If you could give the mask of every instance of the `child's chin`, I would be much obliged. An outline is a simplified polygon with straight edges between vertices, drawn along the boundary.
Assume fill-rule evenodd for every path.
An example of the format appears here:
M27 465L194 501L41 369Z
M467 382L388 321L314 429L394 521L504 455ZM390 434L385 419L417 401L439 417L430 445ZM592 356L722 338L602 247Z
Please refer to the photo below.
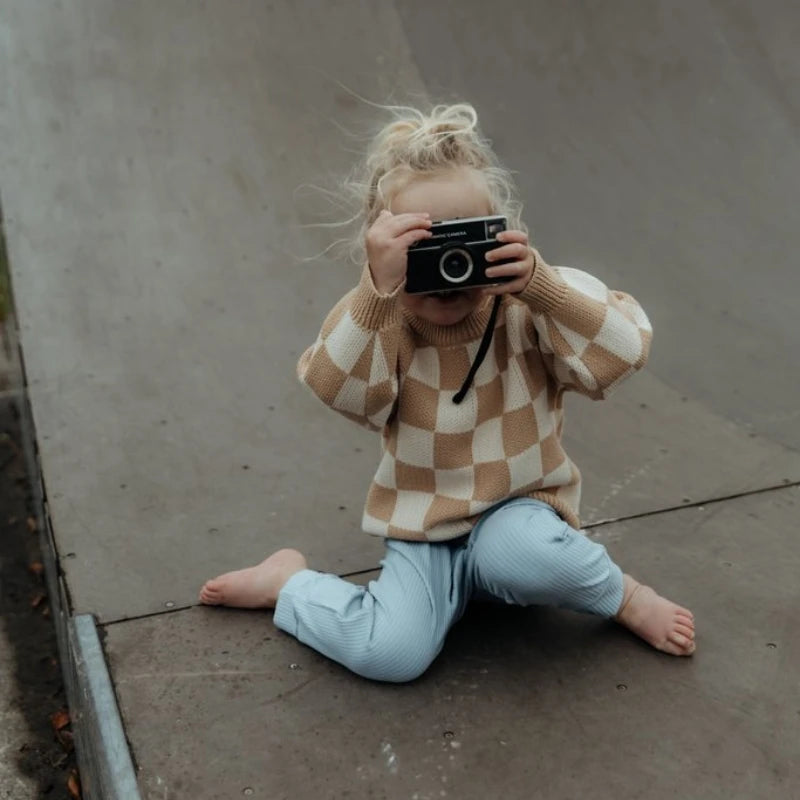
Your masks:
M441 295L433 294L421 296L409 295L405 302L409 309L418 317L432 324L444 326L457 324L465 319L480 305L481 297L480 291L470 290L458 290Z
M431 322L441 325L453 325L459 323L471 313L473 309L472 305L461 302L453 304L443 305L433 302L426 309L426 316Z

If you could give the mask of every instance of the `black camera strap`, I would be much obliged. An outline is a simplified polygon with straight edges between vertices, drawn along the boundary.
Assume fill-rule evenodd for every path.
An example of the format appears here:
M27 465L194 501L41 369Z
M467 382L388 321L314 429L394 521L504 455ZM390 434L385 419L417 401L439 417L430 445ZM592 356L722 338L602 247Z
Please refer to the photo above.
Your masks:
M471 385L475 375L485 357L491 342L493 335L500 304L503 296L498 294L495 298L489 321L481 341L474 361L462 386L452 399L455 404L460 404L463 400Z

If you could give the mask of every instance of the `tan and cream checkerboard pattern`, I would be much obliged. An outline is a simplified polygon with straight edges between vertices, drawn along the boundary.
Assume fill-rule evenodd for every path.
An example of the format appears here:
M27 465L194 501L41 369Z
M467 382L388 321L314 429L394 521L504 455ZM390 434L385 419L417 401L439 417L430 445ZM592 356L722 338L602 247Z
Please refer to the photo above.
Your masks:
M473 361L490 314L486 306L457 326L435 327L402 310L396 296L378 296L366 269L359 286L341 300L326 319L317 342L300 358L299 376L327 405L361 424L383 432L383 454L367 497L362 526L369 533L410 540L447 540L469 531L482 512L508 497L529 496L549 502L573 527L579 527L580 473L564 451L561 442L563 389L572 389L599 399L646 362L651 334L650 322L637 302L627 294L609 291L601 281L577 269L548 267L537 254L534 275L528 287L517 297L504 297L491 346L462 404L452 402Z

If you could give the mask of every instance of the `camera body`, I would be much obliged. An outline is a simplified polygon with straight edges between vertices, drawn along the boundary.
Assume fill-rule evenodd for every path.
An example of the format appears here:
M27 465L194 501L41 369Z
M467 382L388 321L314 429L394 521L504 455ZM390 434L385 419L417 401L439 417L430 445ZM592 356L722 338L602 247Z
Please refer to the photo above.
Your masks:
M405 291L411 294L423 294L488 286L510 281L513 277L488 278L485 273L487 267L513 262L514 258L488 262L484 259L487 252L502 246L496 239L496 234L507 229L507 217L500 215L449 220L434 222L430 229L432 236L408 247Z

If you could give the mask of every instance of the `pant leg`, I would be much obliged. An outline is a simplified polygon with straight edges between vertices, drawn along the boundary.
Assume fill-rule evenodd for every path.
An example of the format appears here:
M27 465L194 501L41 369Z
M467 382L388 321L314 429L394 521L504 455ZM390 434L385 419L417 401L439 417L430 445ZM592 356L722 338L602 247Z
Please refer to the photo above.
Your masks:
M316 650L362 676L376 680L399 682L410 681L422 674L441 650L447 631L463 612L467 599L463 590L465 544L459 547L446 543L435 544L388 540L380 576L367 587L358 586L333 575L304 570L292 576L280 592L274 618L276 625Z
M622 571L611 559L603 546L570 527L547 504L534 500L518 499L501 506L483 518L470 536L467 557L467 568L476 588L516 605L551 605L608 617L615 616L621 604L623 595Z

